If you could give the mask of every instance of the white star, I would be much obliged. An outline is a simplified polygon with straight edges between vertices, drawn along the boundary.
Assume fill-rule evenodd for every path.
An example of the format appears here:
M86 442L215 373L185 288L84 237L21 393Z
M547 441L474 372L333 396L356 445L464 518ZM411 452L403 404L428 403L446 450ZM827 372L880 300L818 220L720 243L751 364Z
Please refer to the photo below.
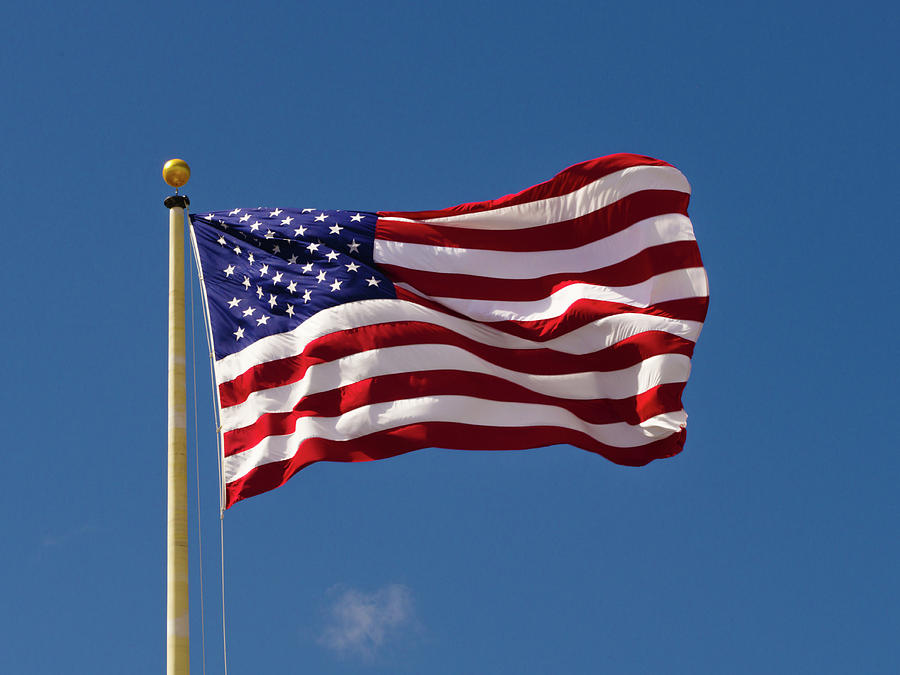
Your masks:
M251 252L248 256L248 262L252 265L255 260L255 258L253 254Z
M294 292L295 294L297 282L296 281L292 281L287 285L287 290L293 294Z
M242 210L239 208L237 208L228 213L229 217L230 216L238 214Z
M225 237L220 236L218 240L217 238L217 241L220 245L225 246L227 242L226 241L224 238Z
M311 298L311 290L308 289L304 291L303 299L304 303L308 303Z
M268 272L269 267L268 264L263 264L259 271L261 276L265 276Z
M359 213L355 214L357 215L351 216L351 221L354 222L360 222L363 218L363 216Z
M358 270L360 266L356 264L352 262L346 266L349 272L354 272Z
M322 222L324 222L327 218L327 216L324 212L315 218L315 221Z
M264 294L262 290L261 286L257 286L257 290L256 293L258 298L261 299Z
M235 297L233 297L231 301L228 302L229 307L232 308L236 307L241 301Z
M378 287L381 280L374 278L374 276L366 280L368 284L368 286L374 286Z
M277 217L282 213L282 209L276 208L274 211L270 212L269 217Z
M239 327L236 332L232 333L236 336L236 341L242 339L240 338L244 337L243 332L244 334L244 328L240 327Z
M257 319L257 325L266 325L270 317L265 315L264 315Z
M270 297L268 301L269 306L273 308L277 305L276 299L277 295L270 294Z
M294 218L289 216L284 219L281 222L282 225L290 225L290 224Z
M309 208L304 208L302 211L302 213L312 212L316 210L317 209Z
M250 231L254 232L260 228L260 224L259 221L255 221L250 227Z
M234 252L238 255L240 255L242 251L240 247L239 246L235 246L233 249Z
M306 247L311 253L316 251L320 245L319 243L311 243Z
M249 278L250 277L245 276L243 281L242 284L245 288L245 290L249 290L250 285L251 285Z
M320 271L316 278L317 278L317 283L321 283L321 282L326 280L326 275L324 271Z
M213 213L208 213L206 217L206 219L211 220L213 219L215 214Z
M288 304L287 307L286 312L289 316L293 317L294 313L294 309L293 305Z
M311 273L314 267L313 263L310 262L302 266L302 269L304 273Z
M279 272L273 276L272 279L273 283L277 284L281 281L283 274L282 272Z
M251 218L250 214L244 214L239 220L239 222L245 222Z
M266 234L264 235L266 239L270 239L274 238L274 232L270 230L267 230Z
M307 228L303 227L304 226L299 226L294 232L294 236L300 236L305 235Z
M230 265L223 270L226 276L229 277L233 274L235 269L234 265Z
M277 245L274 245L272 249L272 253L277 254L280 252L280 245L276 244Z
M342 282L341 280L337 280L331 284L331 292L333 292L340 289Z
M357 253L357 250L361 244L356 242L354 238L351 243L348 246L349 252L352 253Z
M293 255L289 258L288 263L289 264L296 264L297 262L297 256L295 255Z
M332 261L338 257L338 255L335 251L331 250L326 256L330 262L331 261Z
M243 311L243 316L251 316L255 312L255 308L251 307L247 307L249 308Z
M343 228L340 225L336 224L329 228L330 233L338 235Z

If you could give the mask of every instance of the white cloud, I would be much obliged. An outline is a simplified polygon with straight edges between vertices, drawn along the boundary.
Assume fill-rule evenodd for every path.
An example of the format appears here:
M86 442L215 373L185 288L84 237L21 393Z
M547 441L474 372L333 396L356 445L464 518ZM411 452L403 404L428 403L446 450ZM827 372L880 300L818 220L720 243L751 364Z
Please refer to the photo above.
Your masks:
M98 528L92 523L86 523L60 532L52 533L45 533L41 540L41 546L45 549L59 547L67 545L73 541L80 538L84 535L95 532Z
M411 590L407 587L399 584L390 584L372 592L365 592L350 588L332 590L340 593L327 611L327 623L318 641L322 645L343 655L352 655L371 660L382 647L398 637L415 630L414 608Z

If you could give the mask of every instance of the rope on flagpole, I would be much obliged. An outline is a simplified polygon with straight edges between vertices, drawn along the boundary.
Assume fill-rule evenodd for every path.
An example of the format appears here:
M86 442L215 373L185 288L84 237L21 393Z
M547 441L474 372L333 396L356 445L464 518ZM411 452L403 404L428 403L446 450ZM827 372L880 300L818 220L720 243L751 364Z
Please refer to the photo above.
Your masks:
M205 323L209 353L210 380L213 385L214 397L212 403L217 441L217 458L219 485L220 559L222 614L223 675L227 675L227 650L225 612L225 574L224 551L224 514L225 508L222 428L219 418L219 404L214 367L214 344L210 328L209 308L205 291L205 282L202 272L196 238L193 227L189 225L189 231L194 257L195 268L201 285L200 291Z
M205 640L205 614L204 610L205 600L203 576L203 559L202 548L203 544L202 529L200 486L199 444L196 363L196 334L193 278L194 262L193 257L189 255L189 293L191 336L189 358L191 371L193 398L194 445L196 488L196 502L199 572L200 600L202 674L206 675Z
M220 540L221 562L221 587L222 609L222 630L223 652L223 669L224 675L227 675L227 652L225 622L225 578L224 555L224 521L223 514L220 512Z

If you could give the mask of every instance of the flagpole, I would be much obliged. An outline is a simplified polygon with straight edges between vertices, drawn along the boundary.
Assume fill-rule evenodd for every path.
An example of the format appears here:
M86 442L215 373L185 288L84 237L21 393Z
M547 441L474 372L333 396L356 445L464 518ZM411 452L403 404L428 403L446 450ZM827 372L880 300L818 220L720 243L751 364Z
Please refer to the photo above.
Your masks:
M169 210L168 379L167 539L167 675L188 675L190 666L189 657L189 588L186 453L186 377L184 258L184 239L185 211L190 202L187 196L178 194L178 189L188 181L190 170L184 160L174 159L167 162L163 169L164 180L175 189L175 194L166 198L164 204Z

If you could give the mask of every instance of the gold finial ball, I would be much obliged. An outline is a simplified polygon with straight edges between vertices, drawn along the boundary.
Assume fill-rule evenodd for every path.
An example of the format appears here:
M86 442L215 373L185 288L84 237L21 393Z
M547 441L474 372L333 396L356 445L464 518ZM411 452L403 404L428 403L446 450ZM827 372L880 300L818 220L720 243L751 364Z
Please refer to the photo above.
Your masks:
M190 175L190 169L188 165L184 160L175 158L166 162L162 171L163 177L166 183L174 188L178 188L184 185L188 182Z

